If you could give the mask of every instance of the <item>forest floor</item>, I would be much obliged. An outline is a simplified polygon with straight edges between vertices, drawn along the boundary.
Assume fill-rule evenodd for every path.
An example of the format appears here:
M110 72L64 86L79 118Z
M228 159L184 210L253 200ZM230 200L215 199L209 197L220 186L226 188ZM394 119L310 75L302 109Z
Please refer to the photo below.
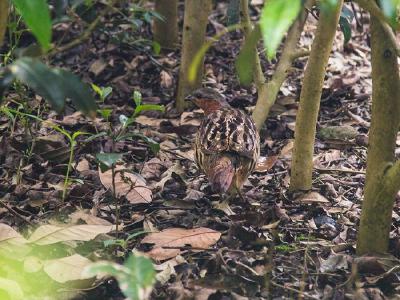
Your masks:
M156 55L146 39L151 41L150 26L145 24L135 32L119 14L111 14L92 35L90 39L71 49L54 55L48 63L72 70L86 81L104 87L112 87L112 92L99 107L113 110L109 122L100 117L92 122L68 106L64 117L48 111L40 97L31 97L22 105L19 91L10 91L7 106L41 117L43 122L20 116L14 119L0 114L0 205L0 221L28 237L33 228L43 224L116 224L115 203L104 179L99 172L95 154L101 152L123 152L124 167L140 174L144 186L133 198L121 197L121 222L123 226L118 238L124 239L134 232L167 230L165 236L179 229L202 228L209 231L197 247L181 245L155 252L151 243L142 243L143 234L131 239L124 246L104 247L102 241L92 240L92 246L74 250L85 256L122 260L133 248L148 253L156 260L156 269L162 274L151 295L152 299L391 299L400 292L399 279L394 270L374 270L375 263L367 258L359 258L359 266L371 271L367 276L359 276L352 266L355 259L355 242L361 207L365 178L367 134L369 128L371 99L370 58L367 21L358 31L353 25L352 38L345 46L342 33L338 31L327 70L320 110L314 159L313 192L301 195L292 195L288 191L293 133L302 80L307 58L297 59L261 132L261 160L255 173L251 175L243 190L245 202L238 198L230 202L235 215L230 215L213 208L212 202L219 200L219 196L213 195L207 181L194 164L192 142L202 117L201 111L190 109L179 115L173 108L179 65L180 51L164 52ZM240 87L234 68L234 62L240 49L243 34L234 32L226 35L206 53L204 85L220 90L234 107L251 111L257 97L255 87ZM84 136L78 138L67 199L62 203L61 198L68 158L68 142L62 134L52 129L48 122L56 124L71 133L78 131L94 133L118 129L120 115L130 116L135 109L131 94L136 90L142 94L144 104L165 104L166 112L143 112L136 120L130 131L152 139L160 145L156 154L142 138L126 139L114 143L108 133L91 140ZM88 291L81 290L76 299L123 299L115 281L110 280ZM222 1L213 10L208 28L208 37L224 28L226 3ZM67 40L77 36L81 28L70 23L61 23L55 27L54 41ZM397 203L394 210L390 253L398 256L400 244L399 238L400 210ZM299 47L310 48L316 21L310 15ZM262 61L267 77L272 74L276 62ZM255 16L261 7L255 6L251 11ZM214 244L207 244L207 239L215 239Z

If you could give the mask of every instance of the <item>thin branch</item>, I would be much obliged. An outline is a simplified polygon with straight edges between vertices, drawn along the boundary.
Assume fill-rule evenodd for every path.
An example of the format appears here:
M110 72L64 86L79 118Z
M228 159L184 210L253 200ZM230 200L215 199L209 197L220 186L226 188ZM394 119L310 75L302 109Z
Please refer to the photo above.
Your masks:
M249 8L249 4L248 0L240 0L241 7L240 8L241 16L244 30L245 38L247 39L250 35L253 29L253 25L251 20L250 17ZM259 90L261 89L263 84L265 84L266 79L263 73L263 72L259 56L256 50L255 53L255 60L254 68L255 66L254 75L254 80L258 91Z
M276 67L276 69L270 81L262 85L258 90L258 100L253 114L253 118L256 124L258 130L260 130L268 115L271 108L275 101L281 86L285 80L292 65L293 60L308 53L303 52L299 52L296 50L297 44L300 38L308 13L307 8L310 8L314 2L314 0L307 0L305 4L304 3L305 8L301 13L298 18L293 24L289 30L285 41L280 59Z
M358 4L364 9L368 11L371 15L377 18L381 24L382 27L390 41L395 52L396 52L397 56L400 56L400 47L398 43L397 42L396 36L391 27L388 23L386 18L382 11L376 3L375 1L369 0L357 0Z
M114 0L109 3L107 7L100 12L100 13L92 23L90 23L86 30L78 37L70 42L59 47L57 47L51 50L48 54L49 57L53 56L58 53L63 52L72 48L82 43L89 38L92 33L94 30L99 24L105 15L114 9L114 5L116 4L117 0Z

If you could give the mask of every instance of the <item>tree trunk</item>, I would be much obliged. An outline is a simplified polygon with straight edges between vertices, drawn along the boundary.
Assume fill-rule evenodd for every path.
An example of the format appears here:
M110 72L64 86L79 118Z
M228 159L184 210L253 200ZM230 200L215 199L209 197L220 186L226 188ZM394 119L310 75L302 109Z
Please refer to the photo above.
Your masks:
M286 39L283 50L275 71L270 81L257 86L258 90L258 97L255 109L254 110L252 116L255 122L257 128L259 131L269 115L270 109L275 102L280 89L288 74L288 70L289 70L295 57L296 47L304 27L304 25L308 15L307 9L312 7L313 0L307 0L304 4L305 7L300 14L289 30Z
M9 6L8 0L0 0L0 47L2 46L5 34L6 31L8 18Z
M181 62L176 103L177 110L181 112L185 109L185 102L183 98L193 90L201 86L203 70L203 60L201 63L197 71L196 80L191 84L188 80L188 74L190 65L195 55L204 43L205 39L206 28L208 21L208 16L211 10L212 4L212 0L185 0L185 11L183 31L182 46Z
M153 29L153 36L155 41L159 43L162 48L167 49L177 49L178 33L178 13L177 8L178 0L155 0L155 11L163 17L163 21L157 18L154 18Z
M396 195L400 187L400 162L391 167L395 157L395 146L397 134L399 128L400 110L400 81L396 52L381 23L376 17L371 16L371 39L372 61L372 113L367 162L366 183L359 231L357 241L357 254L362 255L368 253L382 253L388 251L389 235L392 217L392 211Z
M310 55L304 77L300 98L300 104L296 119L295 134L295 139L292 160L290 190L310 190L312 185L313 155L316 127L325 72L326 67L332 47L341 10L343 4L343 0L339 0L335 9L330 10L326 9L321 9L317 28Z

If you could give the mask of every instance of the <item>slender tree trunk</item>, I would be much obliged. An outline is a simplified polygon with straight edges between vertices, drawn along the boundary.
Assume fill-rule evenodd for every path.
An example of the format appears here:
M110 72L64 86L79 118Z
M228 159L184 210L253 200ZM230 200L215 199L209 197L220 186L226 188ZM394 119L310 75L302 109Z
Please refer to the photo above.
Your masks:
M8 0L0 0L0 47L2 46L6 30L7 26L8 17L9 9L9 5Z
M280 89L287 76L289 70L292 65L293 60L296 58L296 47L304 27L304 25L308 15L308 10L303 9L296 21L293 24L289 30L287 35L283 50L275 71L270 81L262 84L258 86L258 97L256 105L252 115L258 130L260 130L268 116L270 109L275 102ZM312 4L315 0L307 0L304 4L305 8L311 8Z
M157 18L154 19L153 28L153 32L154 40L159 43L162 48L167 49L176 49L178 40L178 13L177 8L178 0L155 0L155 11L163 17L163 21Z
M300 105L296 120L295 134L295 138L291 170L291 175L290 190L307 190L311 189L312 183L312 173L313 165L312 163L317 121L324 78L326 67L332 47L341 10L344 0L340 0L334 10L321 9L318 24L310 55L304 77L300 98Z
M184 97L193 90L201 86L203 71L203 60L197 71L196 79L192 84L188 80L188 73L190 65L195 55L204 43L205 39L206 28L208 21L208 16L211 10L212 4L212 0L185 0L185 10L182 45L181 63L179 75L179 79L176 103L177 110L181 112L184 110L185 106Z
M396 51L393 44L387 36L381 22L375 17L371 16L372 79L372 115L368 149L366 183L359 231L357 241L357 255L369 253L382 253L388 251L389 235L392 217L392 211L396 195L400 187L400 161L393 166L396 138L399 127L400 113L400 82Z

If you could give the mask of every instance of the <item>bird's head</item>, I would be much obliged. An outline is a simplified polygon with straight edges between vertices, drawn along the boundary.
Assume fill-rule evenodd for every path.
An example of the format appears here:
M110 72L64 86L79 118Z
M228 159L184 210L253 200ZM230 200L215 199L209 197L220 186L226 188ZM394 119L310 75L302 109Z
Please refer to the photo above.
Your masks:
M213 89L209 88L200 88L195 90L184 99L192 102L197 106L203 110L206 115L223 107L229 106L228 102L226 101L225 97L218 92Z

